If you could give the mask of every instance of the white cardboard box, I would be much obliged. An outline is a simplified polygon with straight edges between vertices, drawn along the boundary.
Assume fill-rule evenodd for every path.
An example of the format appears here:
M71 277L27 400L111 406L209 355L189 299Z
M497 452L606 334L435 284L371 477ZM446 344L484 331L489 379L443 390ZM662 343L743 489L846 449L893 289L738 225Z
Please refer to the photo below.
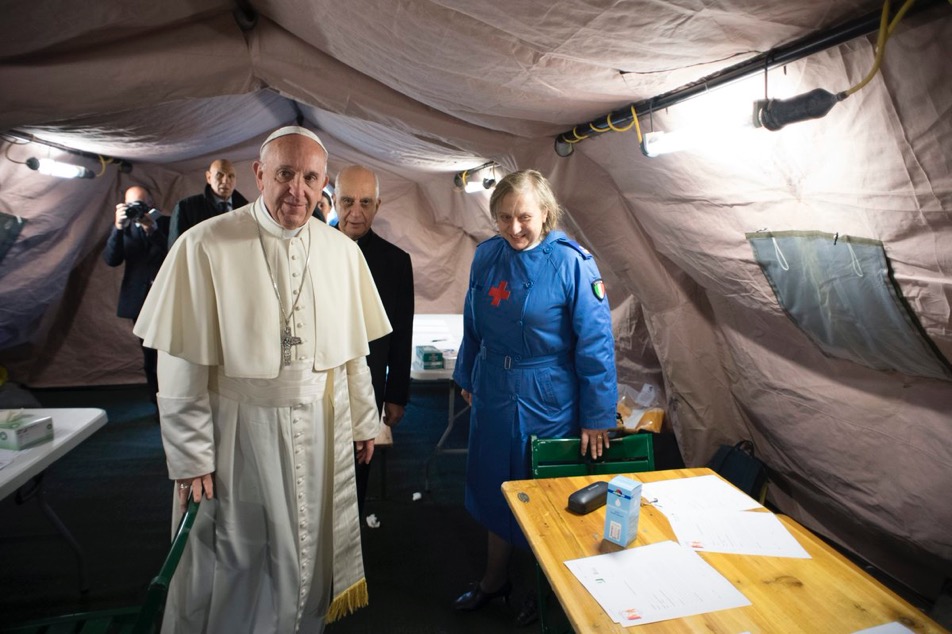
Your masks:
M50 416L21 415L3 423L4 417L0 416L0 449L21 450L53 439L53 422Z
M636 537L640 511L641 489L641 483L624 476L615 476L609 483L606 498L606 517L604 529L604 538L626 548Z

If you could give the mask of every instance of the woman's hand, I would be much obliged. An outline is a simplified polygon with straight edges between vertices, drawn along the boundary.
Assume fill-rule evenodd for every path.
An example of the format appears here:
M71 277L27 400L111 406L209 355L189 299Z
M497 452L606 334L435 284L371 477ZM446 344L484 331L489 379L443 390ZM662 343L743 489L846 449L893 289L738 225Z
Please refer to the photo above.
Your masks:
M471 406L472 404L472 396L470 392L464 389L461 389L460 394L465 401L466 401L467 405Z
M581 431L581 440L580 444L581 452L583 456L590 451L592 459L596 459L602 456L603 450L610 446L609 429L591 429L583 428Z

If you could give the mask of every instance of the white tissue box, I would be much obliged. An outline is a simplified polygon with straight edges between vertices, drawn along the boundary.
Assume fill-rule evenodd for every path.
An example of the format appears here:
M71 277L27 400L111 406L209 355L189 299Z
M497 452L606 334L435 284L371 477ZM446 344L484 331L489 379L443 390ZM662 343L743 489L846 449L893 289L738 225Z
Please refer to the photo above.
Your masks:
M21 450L53 439L53 422L51 416L20 415L7 422L0 422L0 449Z

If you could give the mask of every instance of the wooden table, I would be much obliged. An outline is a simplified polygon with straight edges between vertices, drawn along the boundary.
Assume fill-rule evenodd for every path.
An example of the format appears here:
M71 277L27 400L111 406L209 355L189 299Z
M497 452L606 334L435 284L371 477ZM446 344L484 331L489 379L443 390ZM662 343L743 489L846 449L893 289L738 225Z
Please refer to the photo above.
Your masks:
M848 633L897 620L915 632L947 632L941 627L789 517L780 515L779 519L812 557L802 559L700 552L700 556L724 576L753 603L749 606L643 625L632 628L616 624L562 562L617 551L620 547L602 541L605 507L580 517L565 510L569 494L606 476L583 476L506 482L501 488L564 610L576 632L627 632L634 634L701 632L730 634L771 632ZM655 507L642 503L637 539L628 547L632 548L666 540L677 540L665 516ZM625 474L644 483L714 473L707 468Z
M52 417L54 436L52 440L26 449L15 451L0 449L0 460L4 465L0 470L0 500L16 491L18 505L35 498L48 519L72 549L77 557L80 591L84 593L89 590L89 585L84 552L70 531L46 501L43 495L43 476L47 468L107 423L105 410L93 408L62 408L58 409L25 409L24 413Z

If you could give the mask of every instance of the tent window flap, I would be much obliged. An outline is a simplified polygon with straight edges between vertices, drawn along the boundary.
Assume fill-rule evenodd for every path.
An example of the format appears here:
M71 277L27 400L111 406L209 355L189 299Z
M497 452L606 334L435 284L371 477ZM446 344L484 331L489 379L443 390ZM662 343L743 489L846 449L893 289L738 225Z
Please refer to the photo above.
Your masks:
M747 234L756 259L773 289L780 305L797 326L828 356L849 360L879 370L893 370L909 375L952 380L952 367L936 348L903 298L891 272L882 242L875 240L817 232L759 232Z

